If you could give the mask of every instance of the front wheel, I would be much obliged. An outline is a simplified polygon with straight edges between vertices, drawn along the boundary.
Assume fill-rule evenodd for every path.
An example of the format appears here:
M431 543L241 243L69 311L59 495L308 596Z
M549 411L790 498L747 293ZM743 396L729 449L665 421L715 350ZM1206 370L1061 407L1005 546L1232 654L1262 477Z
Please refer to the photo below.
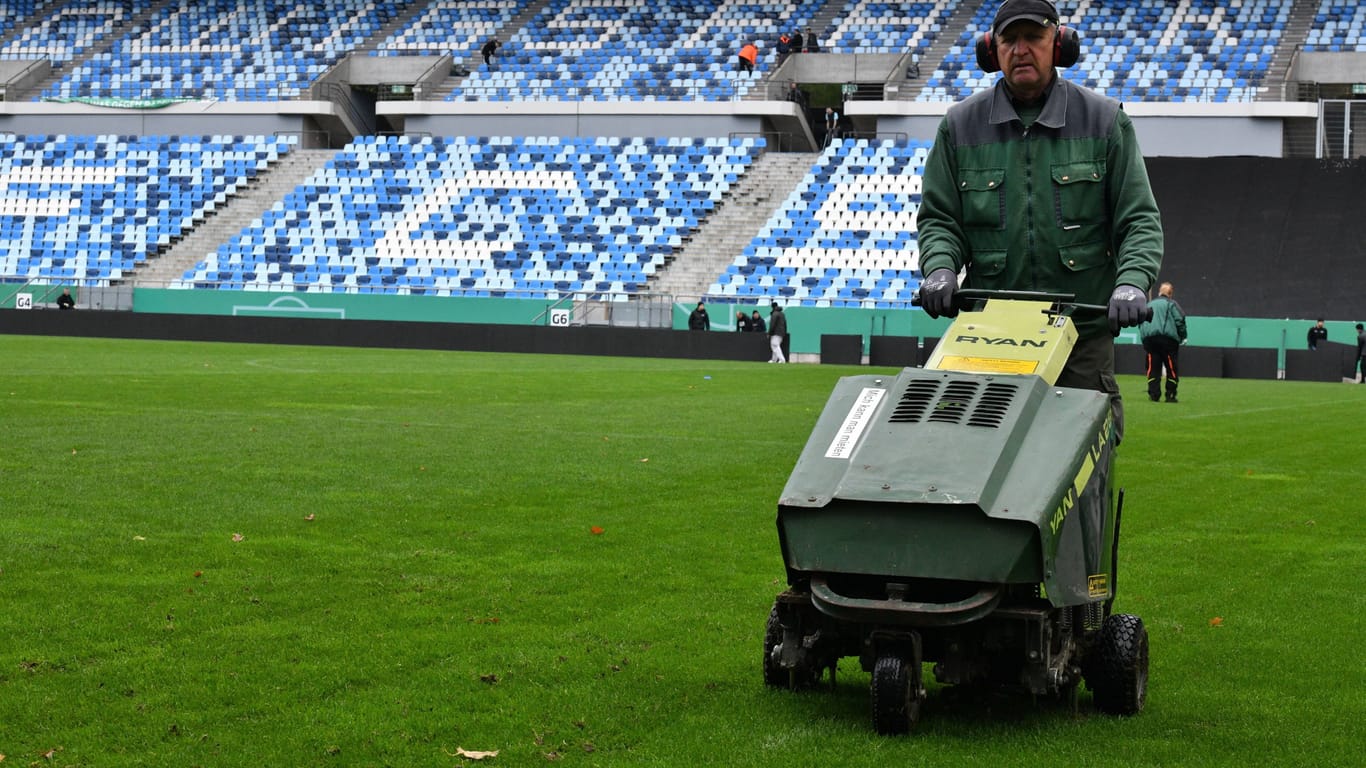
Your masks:
M1092 651L1098 655L1087 678L1088 687L1092 689L1097 709L1108 714L1133 715L1142 710L1145 704L1149 662L1149 650L1148 635L1141 618L1126 614L1112 614L1106 618Z
M873 725L878 734L897 735L910 732L918 721L921 708L920 667L918 663L912 663L898 656L890 655L878 658L872 673L871 690Z

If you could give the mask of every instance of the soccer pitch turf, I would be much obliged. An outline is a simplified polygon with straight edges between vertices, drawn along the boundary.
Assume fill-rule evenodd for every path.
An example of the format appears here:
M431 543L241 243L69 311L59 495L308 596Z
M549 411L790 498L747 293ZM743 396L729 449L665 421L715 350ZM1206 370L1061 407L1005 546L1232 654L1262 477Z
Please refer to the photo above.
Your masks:
M1148 403L1141 379L1121 376L1128 423L1116 470L1126 495L1117 610L1142 615L1152 638L1148 708L1135 718L1114 718L1029 697L933 687L918 730L907 738L878 738L868 724L868 676L846 658L835 689L796 694L764 688L759 670L764 621L784 578L774 523L777 498L838 376L879 370L829 366L0 336L5 371L0 389L0 755L17 765L462 765L459 750L499 750L489 765L938 765L1350 765L1363 742L1363 545L1355 488L1365 462L1366 386L1188 378L1178 404Z

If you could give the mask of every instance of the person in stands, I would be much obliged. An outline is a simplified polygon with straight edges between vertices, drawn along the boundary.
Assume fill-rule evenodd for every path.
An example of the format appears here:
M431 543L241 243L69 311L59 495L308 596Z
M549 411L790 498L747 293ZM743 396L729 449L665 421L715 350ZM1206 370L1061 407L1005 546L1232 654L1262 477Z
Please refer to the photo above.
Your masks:
M501 47L500 41L495 37L487 41L481 48L481 53L485 62L486 66L491 66L491 61Z
M752 40L742 46L737 56L737 71L748 72L752 72L757 64L758 52L757 44Z

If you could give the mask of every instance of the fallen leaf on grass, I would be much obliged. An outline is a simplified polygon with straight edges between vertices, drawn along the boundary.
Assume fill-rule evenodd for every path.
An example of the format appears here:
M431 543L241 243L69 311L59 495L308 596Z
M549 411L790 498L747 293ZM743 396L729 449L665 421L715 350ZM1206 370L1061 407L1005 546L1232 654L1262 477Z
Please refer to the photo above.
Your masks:
M491 685L498 683L499 679L498 675L494 673L482 675L480 677L481 682Z
M646 457L648 458L643 458L639 460L641 464L642 463L648 463L650 458Z
M307 521L312 522L315 518L315 516L312 512L304 517L304 520Z
M468 750L458 747L454 756L462 757L473 760L482 760L495 757L499 754L499 750L483 751L474 751Z
M1223 618L1217 616L1210 619L1209 624L1212 627L1217 627L1222 626L1223 622Z
M602 535L604 532L604 528L595 525L590 527L590 533L593 535Z
M547 761L557 761L563 758L561 754L557 752L553 751L545 754L544 756Z
M245 537L239 533L232 533L232 542L239 542L243 541Z
M134 541L144 541L147 539L143 536L139 535L135 535L133 538Z
M77 454L77 450L73 448L72 452L72 455L76 455Z
M195 577L193 578L198 578L202 577L203 573L202 570L200 571L195 571L193 575Z

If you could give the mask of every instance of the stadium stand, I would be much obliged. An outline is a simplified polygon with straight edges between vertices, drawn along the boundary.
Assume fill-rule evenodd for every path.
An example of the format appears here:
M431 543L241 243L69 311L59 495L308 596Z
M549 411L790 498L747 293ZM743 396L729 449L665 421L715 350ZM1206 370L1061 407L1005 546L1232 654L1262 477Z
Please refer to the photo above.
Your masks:
M500 34L504 26L530 4L530 0L489 0L469 2L465 0L434 0L421 13L398 30L390 34L371 54L376 55L450 54L460 59L479 49L485 41Z
M553 298L587 293L622 301L643 288L648 278L744 173L765 143L755 139L585 139L550 137L415 138L361 137L256 222L189 271L172 287Z
M805 24L822 3L817 0L790 2L748 2L643 0L629 3L605 3L594 0L553 0L529 23L510 36L493 67L482 66L448 96L452 100L579 100L583 101L726 100L743 98L774 64L776 37ZM736 52L746 39L759 42L760 58L754 72L735 71Z
M146 24L131 29L108 50L96 54L41 95L56 98L213 98L244 101L290 99L306 92L310 83L398 13L399 4L390 0L209 0L160 6ZM135 8L96 16L106 22L100 33L106 32Z
M935 2L894 3L871 0L849 0L845 3L840 19L829 38L828 45L832 51L853 54L910 52L917 55L924 54L958 5L958 0L939 0Z
M824 52L877 55L946 54L933 74L904 88L922 102L953 102L990 85L998 76L978 71L972 46L994 14L996 0L927 0L905 4L866 0L418 0L38 0L8 3L0 22L0 59L49 59L58 74L50 86L23 99L172 99L280 104L306 95L319 76L355 50L381 56L449 54L466 61L494 34L505 46L493 63L452 79L451 102L489 102L488 114L519 101L563 101L562 115L590 106L600 127L634 101L728 102L761 96L778 63L774 43L780 33L817 24ZM448 128L468 118L465 105L434 102L453 116L402 137L368 126L300 185L221 246L175 265L179 288L553 298L571 295L628 296L646 290L652 278L704 224L770 143L738 135L769 131L768 115L732 112L685 139L470 136ZM102 286L119 282L229 201L244 183L300 141L268 136L273 126L249 136L148 136L0 135L0 279ZM810 306L903 307L918 282L915 217L925 142L904 139L838 139L817 155L799 185L769 191L781 207L726 248L726 260L699 289L719 301L774 299ZM1083 41L1083 61L1063 74L1127 102L1247 102L1261 91L1293 10L1313 10L1305 51L1362 51L1366 12L1347 0L1249 1L1061 0L1064 21L1075 15ZM880 118L896 134L934 123L937 106L866 117L876 136ZM750 38L761 44L754 73L735 72L735 51ZM511 110L505 125L533 134L535 119Z
M1289 16L1289 4L1274 0L1250 0L1233 4L1202 0L1178 3L1158 3L1142 0L1119 0L1102 4L1087 3L1078 28L1083 38L1083 54L1078 66L1064 71L1064 76L1123 101L1178 101L1242 102L1254 100ZM975 40L989 28L996 4L983 3L918 98L924 101L957 101L992 84L998 75L982 73L975 63ZM1078 12L1081 2L1074 0L1057 4L1064 23Z
M116 33L121 25L151 4L151 0L73 0L56 8L44 8L35 23L26 27L0 50L0 57L19 59L46 58L59 67ZM37 4L29 3L30 8L37 9ZM5 9L8 15L8 2Z
M290 148L292 140L250 136L241 137L29 136L0 135L0 275L9 280L100 286L123 278L156 251L187 231Z
M1314 20L1314 27L1309 31L1303 50L1318 52L1366 52L1366 7L1355 0L1320 0Z
M775 41L781 33L804 27L829 3L817 1L549 0L519 29L506 29L511 19L536 6L529 0L432 0L400 27L374 43L373 55L450 54L461 60L474 54L485 39L499 34L505 46L491 67L483 65L449 91L448 100L723 101L745 98L776 65ZM300 97L317 77L410 10L402 0L216 0L159 4L146 0L72 0L44 13L35 3L18 3L18 13L34 8L40 20L25 26L11 15L1 22L19 27L0 55L12 59L47 58L56 69L80 62L37 98L67 98L279 100ZM1063 17L1078 16L1085 51L1080 64L1065 75L1122 100L1242 102L1256 97L1285 27L1292 4L1274 0L1253 0L1232 4L1201 0L1178 3L1124 0L1102 4L1065 0L1058 4ZM838 5L822 50L842 54L927 53L963 0L906 3L848 0ZM922 101L955 101L990 84L996 76L977 71L973 43L990 22L996 2L976 0L971 18L916 98ZM1361 50L1366 12L1345 0L1322 0L1305 50ZM758 41L761 54L755 72L736 72L735 52L746 39Z
M928 143L835 138L797 188L791 193L754 239L709 289L709 300L722 302L767 297L790 300L805 306L907 306L919 282L915 216L920 200L920 184Z

